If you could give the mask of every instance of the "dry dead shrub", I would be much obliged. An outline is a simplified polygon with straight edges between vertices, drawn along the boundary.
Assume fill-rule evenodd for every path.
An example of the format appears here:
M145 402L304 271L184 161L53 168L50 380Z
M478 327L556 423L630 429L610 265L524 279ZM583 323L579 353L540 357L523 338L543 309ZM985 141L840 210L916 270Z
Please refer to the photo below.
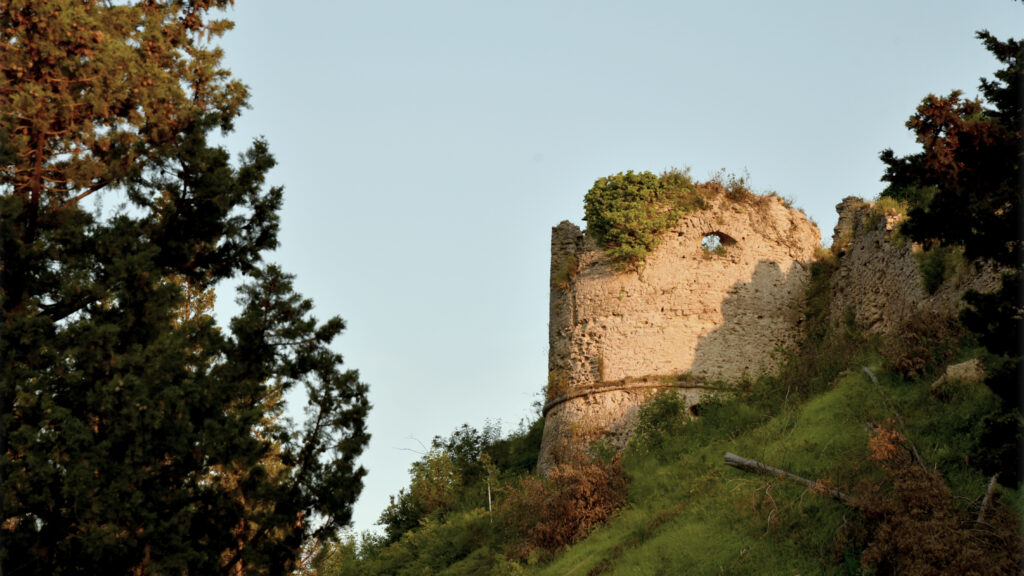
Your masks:
M885 463L890 466L900 459L909 456L904 444L905 438L901 433L894 429L883 426L876 427L869 439L868 446L870 455L873 460Z
M921 576L951 574L984 576L1019 574L1022 556L1016 517L1003 507L990 510L982 522L978 522L969 511L958 509L954 497L940 475L919 465L905 446L902 435L888 427L878 427L869 445L873 459L879 462L892 482L890 492L877 485L859 488L855 497L867 523L868 541L861 558L866 574Z
M620 456L610 460L557 468L546 479L533 475L523 478L517 487L509 488L499 508L499 513L516 537L508 552L509 556L522 560L526 559L535 551L553 551L578 541L623 505L626 500L628 479L622 467Z
M916 378L944 364L954 357L964 333L962 326L955 318L942 315L923 314L914 316L905 322L886 339L883 354L887 368L898 372L906 379Z

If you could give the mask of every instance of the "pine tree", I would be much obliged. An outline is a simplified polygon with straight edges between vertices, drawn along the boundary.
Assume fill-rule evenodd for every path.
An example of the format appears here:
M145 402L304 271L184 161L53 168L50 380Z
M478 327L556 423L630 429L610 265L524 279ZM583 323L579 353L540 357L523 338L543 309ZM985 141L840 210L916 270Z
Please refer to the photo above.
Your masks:
M981 79L980 90L983 99L965 99L959 90L944 96L928 95L908 122L923 150L900 158L890 150L882 151L881 158L887 167L883 180L890 183L881 195L908 202L910 211L900 231L926 246L957 246L971 260L990 260L1004 270L999 291L987 294L970 291L963 297L967 306L960 318L997 359L990 362L986 385L1003 400L1004 413L983 422L982 450L971 458L989 473L999 472L1001 482L1012 485L1018 482L1024 446L1021 442L1024 410L1021 386L1024 381L1024 304L1021 291L1024 284L1024 162L1024 42L1015 39L999 40L985 30L976 34L1002 66L993 79Z
M228 130L248 99L246 88L221 66L221 52L208 43L232 26L211 16L230 0L103 2L96 0L4 0L0 8L0 331L0 472L2 506L0 563L11 574L184 574L281 573L294 564L304 543L347 524L365 472L354 463L366 443L367 388L328 346L345 325L338 317L321 322L312 316L312 303L294 291L291 276L261 258L276 245L283 189L264 185L274 161L265 142L259 139L234 165L227 152L206 142L214 129ZM196 294L209 293L217 282L239 274L246 279L240 291L241 312L222 330L209 315L181 313ZM297 429L279 416L281 396L296 385L307 389L309 419Z

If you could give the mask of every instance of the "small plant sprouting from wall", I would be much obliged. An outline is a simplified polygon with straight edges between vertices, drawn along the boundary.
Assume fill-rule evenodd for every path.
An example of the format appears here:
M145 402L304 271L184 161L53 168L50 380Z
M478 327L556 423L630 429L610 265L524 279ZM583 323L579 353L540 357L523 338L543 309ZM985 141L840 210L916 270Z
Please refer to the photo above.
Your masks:
M907 202L888 197L882 196L873 204L873 213L886 217L900 215L906 215L909 206Z
M705 379L699 377L688 371L686 372L682 372L658 376L657 377L661 384L667 387L691 385L689 386L705 385Z
M729 199L736 201L749 201L755 198L755 194L749 184L750 177L749 173L745 171L742 175L738 175L731 173L727 173L723 167L710 178L709 183L717 184L724 188Z
M575 254L570 254L565 260L565 265L555 273L553 280L554 285L561 290L567 292L570 288L578 273L579 269L579 260Z
M873 205L867 220L867 225L869 229L875 229L889 218L896 216L905 216L909 208L908 203L888 196L881 196Z
M567 393L569 386L569 374L564 370L560 369L550 370L548 377L548 384L545 393L545 397L546 401L551 401Z
M961 249L947 246L933 246L915 254L920 274L926 291L930 294L934 294L943 283L953 277L967 265Z

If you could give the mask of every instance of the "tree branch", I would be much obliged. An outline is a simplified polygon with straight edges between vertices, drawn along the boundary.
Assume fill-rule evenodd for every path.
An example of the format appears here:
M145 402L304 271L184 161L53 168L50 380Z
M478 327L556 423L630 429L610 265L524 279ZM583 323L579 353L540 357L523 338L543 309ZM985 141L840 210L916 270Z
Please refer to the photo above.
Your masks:
M982 523L986 512L991 505L997 483L998 473L991 477L976 520L976 523Z
M725 453L725 464L746 471L789 480L805 486L815 492L828 495L837 500L847 505L852 505L851 498L838 490L830 488L818 481L812 481L757 461L740 457L731 453Z
M101 181L78 195L59 204L60 209L69 204L76 203L81 200L99 190L107 186L110 183L107 181Z

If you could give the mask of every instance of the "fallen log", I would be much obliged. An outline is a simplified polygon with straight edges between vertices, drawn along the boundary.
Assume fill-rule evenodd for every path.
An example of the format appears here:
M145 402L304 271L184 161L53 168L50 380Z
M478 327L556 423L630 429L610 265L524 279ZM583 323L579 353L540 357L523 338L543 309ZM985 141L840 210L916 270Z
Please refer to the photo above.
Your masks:
M789 480L805 486L815 492L828 495L848 505L853 505L850 497L836 489L830 488L819 481L813 481L757 461L741 457L731 453L725 453L725 464L746 471Z
M989 507L991 506L994 494L997 484L997 479L998 473L991 477L985 494L981 504L976 523L982 523L985 515Z

